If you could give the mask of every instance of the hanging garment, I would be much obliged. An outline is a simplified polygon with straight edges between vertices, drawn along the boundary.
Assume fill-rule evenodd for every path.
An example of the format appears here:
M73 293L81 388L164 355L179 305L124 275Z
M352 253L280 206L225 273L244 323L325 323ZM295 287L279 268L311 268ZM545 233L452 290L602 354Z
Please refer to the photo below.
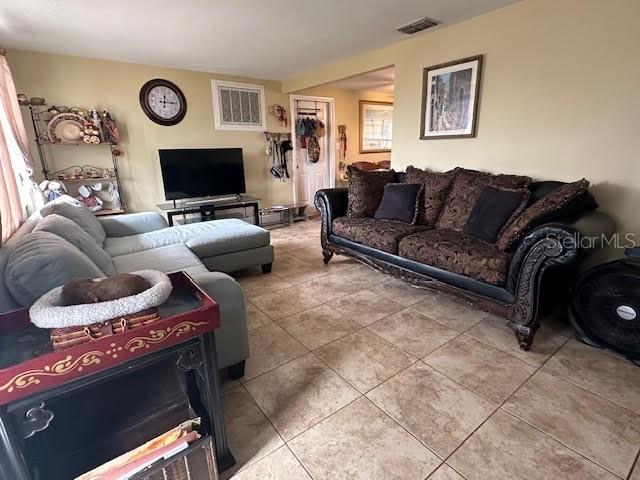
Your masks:
M292 142L288 140L280 142L280 148L282 156L282 167L286 178L290 178L288 170L287 161L287 157L286 153L293 150Z
M282 180L282 174L279 163L277 157L277 151L278 147L275 139L270 135L268 140L267 155L271 156L272 166L270 172L273 177L278 180Z
M317 119L314 122L314 133L317 138L321 138L325 136L326 134L326 130L325 125L321 120Z
M317 138L315 135L310 137L308 142L307 149L308 158L311 163L318 163L320 156L320 146Z
M305 135L306 133L306 126L304 118L298 117L296 121L295 129L295 133L298 139L298 144L301 149L305 149L307 145L307 140Z
M315 130L314 126L315 122L314 120L310 118L306 118L305 121L305 136L309 137L314 137L315 135Z

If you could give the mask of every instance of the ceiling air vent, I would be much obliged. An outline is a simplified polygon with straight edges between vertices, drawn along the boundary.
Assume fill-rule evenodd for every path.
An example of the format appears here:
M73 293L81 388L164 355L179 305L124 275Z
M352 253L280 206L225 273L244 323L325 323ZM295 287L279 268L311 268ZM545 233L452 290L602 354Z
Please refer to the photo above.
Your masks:
M397 31L407 34L414 34L421 31L431 28L441 23L440 21L435 20L428 17L425 17L403 26L397 29Z

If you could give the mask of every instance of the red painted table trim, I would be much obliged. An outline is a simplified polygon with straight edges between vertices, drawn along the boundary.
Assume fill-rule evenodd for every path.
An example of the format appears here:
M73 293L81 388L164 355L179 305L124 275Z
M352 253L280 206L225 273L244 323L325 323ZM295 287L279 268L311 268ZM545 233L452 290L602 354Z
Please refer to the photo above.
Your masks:
M100 372L139 357L174 345L214 330L220 326L219 306L184 272L177 272L169 275L173 285L185 285L192 289L201 302L200 308L160 320L149 325L125 331L121 334L108 336L64 350L49 353L0 370L0 406L64 384L82 377ZM8 325L19 329L28 319L28 309L24 308L0 316L0 323L6 331Z

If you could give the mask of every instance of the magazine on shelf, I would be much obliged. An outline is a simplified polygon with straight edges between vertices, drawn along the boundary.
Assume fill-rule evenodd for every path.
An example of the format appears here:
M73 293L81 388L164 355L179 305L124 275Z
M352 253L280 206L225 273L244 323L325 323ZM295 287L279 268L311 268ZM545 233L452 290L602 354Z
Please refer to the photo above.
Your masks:
M160 461L168 459L186 449L192 443L202 436L197 432L200 427L200 417L188 421L132 450L76 478L76 480L126 480Z

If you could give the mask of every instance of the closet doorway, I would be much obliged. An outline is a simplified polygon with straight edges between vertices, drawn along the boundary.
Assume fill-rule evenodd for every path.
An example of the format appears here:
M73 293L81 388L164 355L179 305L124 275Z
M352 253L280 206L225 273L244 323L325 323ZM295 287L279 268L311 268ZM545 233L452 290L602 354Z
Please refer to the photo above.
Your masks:
M335 103L333 98L298 95L290 95L290 104L292 136L293 140L293 195L295 203L306 203L309 207L308 211L314 211L314 195L319 189L335 187ZM316 120L323 123L325 135L316 137L319 150L317 161L308 146L309 138L301 138L300 131L300 124L299 120L307 124ZM295 132L298 125L298 134Z

